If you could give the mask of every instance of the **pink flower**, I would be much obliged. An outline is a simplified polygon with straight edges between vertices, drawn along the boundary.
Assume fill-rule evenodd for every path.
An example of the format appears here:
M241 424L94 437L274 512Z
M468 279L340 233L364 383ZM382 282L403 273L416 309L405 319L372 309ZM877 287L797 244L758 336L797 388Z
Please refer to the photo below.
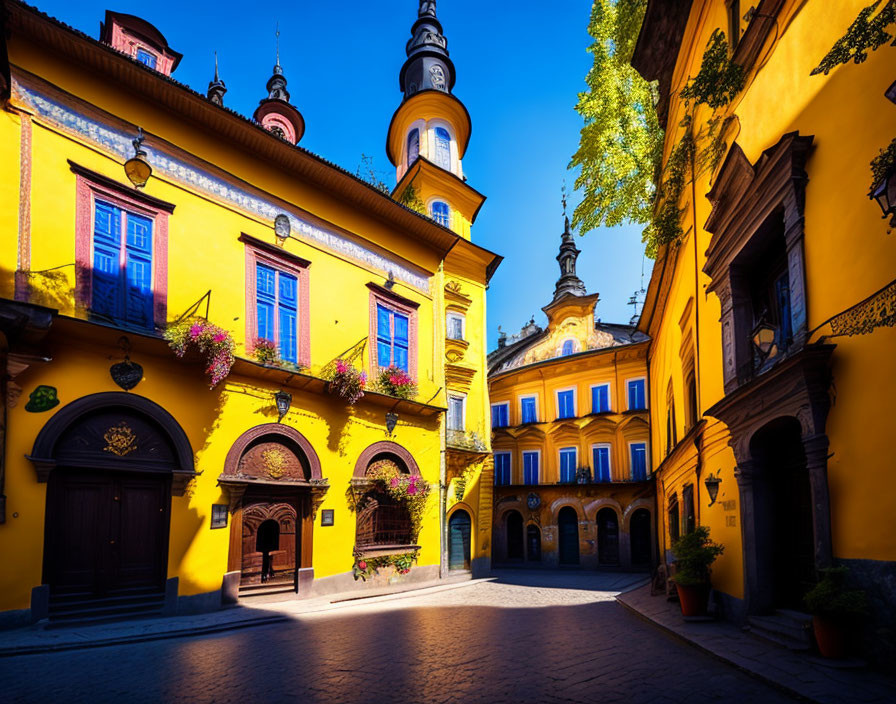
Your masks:
M194 340L199 337L202 332L202 327L197 324L193 324L190 329L190 337Z
M226 337L225 333L221 332L219 332L215 334L213 338L214 342L218 343L223 342Z
M357 563L358 569L364 572L367 568L367 562L362 560Z
M390 484L392 488L397 488L399 485L399 478L394 476L391 480Z
M342 360L338 360L336 364L336 369L338 373L343 374L347 371L346 365L345 364Z
M408 485L406 492L409 495L416 495L417 493L417 489L416 485L412 483Z

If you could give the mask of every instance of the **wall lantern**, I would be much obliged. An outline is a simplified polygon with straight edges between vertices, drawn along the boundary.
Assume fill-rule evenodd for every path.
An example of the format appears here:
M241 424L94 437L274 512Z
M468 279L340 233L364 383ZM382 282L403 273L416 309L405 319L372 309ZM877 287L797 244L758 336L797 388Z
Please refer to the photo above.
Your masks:
M290 409L292 397L290 394L280 389L275 395L275 400L278 413L278 423L282 421L282 419Z
M752 343L757 349L763 362L768 358L777 354L777 348L775 342L777 335L777 328L767 322L765 314L764 313L759 322L753 330L751 336Z
M291 232L291 224L288 216L282 213L275 216L274 225L275 234L278 240L283 241L289 237Z
M387 430L390 435L392 434L399 418L398 414L390 411L385 414L385 418L386 426Z
M873 188L869 194L869 198L877 202L883 213L883 219L891 215L890 226L896 228L896 171L892 171Z
M721 478L710 473L705 479L704 481L710 501L709 506L712 506L716 501L719 489L719 484L722 482Z
M138 127L138 137L132 141L135 151L135 156L125 162L124 167L125 172L128 178L136 188L142 188L148 181L152 173L152 168L147 159L147 153L142 147L144 136L142 129Z

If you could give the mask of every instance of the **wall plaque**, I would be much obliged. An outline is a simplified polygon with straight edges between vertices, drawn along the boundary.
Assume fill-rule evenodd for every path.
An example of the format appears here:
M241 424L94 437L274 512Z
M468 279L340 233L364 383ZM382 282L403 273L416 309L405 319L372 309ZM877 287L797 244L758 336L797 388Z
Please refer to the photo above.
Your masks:
M334 526L334 509L323 509L321 512L321 526Z

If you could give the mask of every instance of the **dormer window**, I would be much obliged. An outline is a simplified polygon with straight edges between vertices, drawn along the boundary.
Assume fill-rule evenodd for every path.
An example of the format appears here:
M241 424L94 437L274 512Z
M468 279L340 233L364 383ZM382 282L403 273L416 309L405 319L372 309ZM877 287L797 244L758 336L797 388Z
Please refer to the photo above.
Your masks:
M420 137L419 129L415 128L409 133L407 143L407 165L409 166L419 157Z
M136 59L150 68L155 69L157 64L157 57L152 53L141 48L138 48L136 54Z
M142 18L128 14L106 11L105 21L101 24L100 41L156 71L169 77L181 60L182 55L171 48L165 38L157 28Z
M435 163L442 168L449 170L451 169L451 138L448 130L442 127L435 128Z

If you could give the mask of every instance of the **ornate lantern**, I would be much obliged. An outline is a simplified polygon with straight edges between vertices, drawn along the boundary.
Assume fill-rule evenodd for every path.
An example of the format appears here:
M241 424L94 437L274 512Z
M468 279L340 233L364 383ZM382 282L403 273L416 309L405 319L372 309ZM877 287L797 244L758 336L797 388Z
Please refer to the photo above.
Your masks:
M896 228L896 171L892 171L873 188L869 194L870 199L876 201L883 213L883 219L891 215L890 226Z
M705 479L704 481L710 501L709 506L712 506L716 501L719 489L719 484L722 482L721 478L710 473Z
M278 423L282 421L282 419L290 409L292 397L290 394L280 389L275 395L275 401L279 416L278 417Z
M135 156L125 162L124 167L125 173L133 185L137 188L143 188L152 174L152 168L147 159L147 152L141 147L144 140L143 129L138 127L138 137L132 141L135 151Z

